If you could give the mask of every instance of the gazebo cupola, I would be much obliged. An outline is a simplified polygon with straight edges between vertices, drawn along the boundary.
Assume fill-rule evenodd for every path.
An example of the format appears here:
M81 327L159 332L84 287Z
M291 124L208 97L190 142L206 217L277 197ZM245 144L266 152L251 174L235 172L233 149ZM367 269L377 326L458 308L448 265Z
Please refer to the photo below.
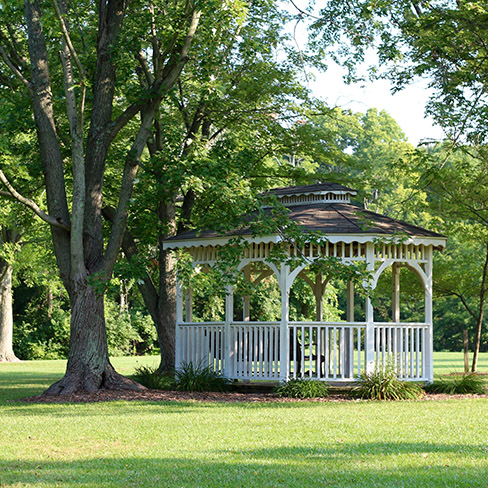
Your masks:
M206 365L229 378L237 380L268 380L285 381L291 378L305 378L334 382L349 382L358 380L362 371L371 371L390 362L396 364L399 377L405 380L433 381L432 267L434 250L442 250L447 243L444 236L413 225L365 210L350 202L357 191L337 183L321 183L312 185L277 188L269 191L286 209L288 217L297 224L305 237L312 232L321 237L305 244L296 245L280 233L255 237L250 228L223 235L210 230L199 233L190 231L165 240L165 249L184 249L191 255L194 266L205 269L217 262L219 249L237 234L248 242L241 256L239 267L245 278L255 284L275 276L281 299L281 314L273 321L258 320L251 314L249 297L242 297L239 308L234 302L235 287L230 285L225 288L225 317L217 321L195 321L192 312L192 291L180 282L177 286L176 368L188 362ZM386 269L392 270L390 321L380 321L375 316L371 298L366 294L358 294L359 287L364 288L365 283L347 281L344 317L338 321L324 320L323 307L326 288L333 276L326 276L312 266L318 259L332 257L345 266L362 262L372 276L368 286L373 290ZM400 315L400 271L405 267L417 276L423 289L423 320L415 322L402 322ZM290 319L290 290L297 279L310 285L315 302L315 320L298 321ZM273 246L280 246L283 255L289 257L299 256L304 259L292 267L288 258L277 264L270 256ZM361 317L355 316L355 299L364 300Z
M351 197L357 195L357 191L338 184L331 183L327 184L317 184L304 186L277 188L272 190L268 193L276 196L279 202L283 205L288 207L300 205L306 205L326 203L350 203Z

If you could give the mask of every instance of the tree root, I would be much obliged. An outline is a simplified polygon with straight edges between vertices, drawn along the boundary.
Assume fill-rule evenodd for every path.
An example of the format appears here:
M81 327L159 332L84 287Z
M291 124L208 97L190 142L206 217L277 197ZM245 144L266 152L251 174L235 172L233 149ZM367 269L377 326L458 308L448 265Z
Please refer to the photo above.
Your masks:
M105 369L98 374L87 368L78 368L70 367L62 379L52 385L42 393L42 396L57 396L68 395L76 393L94 393L100 390L119 390L140 391L147 390L144 386L129 378L117 373L111 364L107 363Z
M8 353L4 354L0 354L0 363L6 363L21 362L21 360L16 357L14 353Z

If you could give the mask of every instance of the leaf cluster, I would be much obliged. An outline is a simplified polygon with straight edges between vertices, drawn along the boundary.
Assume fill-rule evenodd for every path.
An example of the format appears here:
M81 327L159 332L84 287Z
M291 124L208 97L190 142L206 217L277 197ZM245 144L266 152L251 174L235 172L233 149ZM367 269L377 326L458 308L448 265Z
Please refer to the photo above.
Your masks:
M404 382L397 379L397 370L394 365L390 364L383 367L379 366L371 373L362 372L360 376L361 381L354 387L353 394L362 399L377 400L412 400L418 398L423 394L423 390L418 384L409 382Z
M275 389L275 393L280 397L303 399L310 398L321 398L329 396L329 388L327 384L321 381L305 379L294 379L289 381Z
M482 378L474 373L464 375L460 378L448 379L447 378L436 380L431 384L426 386L425 390L430 393L461 394L486 394L486 385Z

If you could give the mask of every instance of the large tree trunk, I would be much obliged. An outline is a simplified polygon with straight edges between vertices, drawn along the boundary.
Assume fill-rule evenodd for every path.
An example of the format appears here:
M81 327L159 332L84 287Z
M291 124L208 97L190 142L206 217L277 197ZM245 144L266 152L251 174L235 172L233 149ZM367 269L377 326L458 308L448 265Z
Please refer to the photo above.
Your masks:
M174 258L171 252L160 250L160 273L159 296L157 311L157 319L155 323L157 331L161 354L161 360L159 370L164 371L174 369L175 365L175 337L176 315L176 276Z
M0 362L14 362L19 361L13 351L13 323L12 300L12 265L6 265L0 277Z
M145 388L137 383L118 374L114 369L109 360L106 333L103 296L97 293L95 289L84 282L75 287L71 295L71 314L70 347L66 372L63 378L51 386L44 394L51 395L69 394L81 391L94 392L100 389L124 389L139 390Z

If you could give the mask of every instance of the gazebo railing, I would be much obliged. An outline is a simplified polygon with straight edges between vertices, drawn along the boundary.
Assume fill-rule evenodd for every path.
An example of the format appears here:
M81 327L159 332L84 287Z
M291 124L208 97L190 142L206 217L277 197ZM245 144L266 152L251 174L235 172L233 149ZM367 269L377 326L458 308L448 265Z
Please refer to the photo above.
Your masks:
M281 322L276 322L190 322L177 323L176 338L176 361L177 367L185 363L209 367L214 371L231 379L280 381L286 373L281 369L286 365L289 379L306 378L324 381L341 382L357 381L366 367L366 344L367 324L363 322L289 322L287 328L288 353L286 358L280 358L284 351L281 347ZM399 378L406 380L426 381L426 359L429 325L425 323L383 323L375 322L372 329L372 352L369 356L377 368L392 364L397 368Z
M356 381L364 367L364 341L366 324L361 322L330 322L326 323L318 322L289 322L290 340L289 372L290 378L305 378L329 381Z
M429 328L429 324L425 323L380 323L376 322L374 325L375 363L376 367L384 367L388 364L393 364L397 370L399 379L406 380L426 380L425 364L427 347L427 335Z
M186 322L186 323L176 323L176 364L177 368L181 365L187 363L191 363L196 366L210 367L215 372L223 375L225 370L225 322Z
M232 322L230 328L231 339L230 362L228 370L231 378L242 379L280 380L280 322Z

